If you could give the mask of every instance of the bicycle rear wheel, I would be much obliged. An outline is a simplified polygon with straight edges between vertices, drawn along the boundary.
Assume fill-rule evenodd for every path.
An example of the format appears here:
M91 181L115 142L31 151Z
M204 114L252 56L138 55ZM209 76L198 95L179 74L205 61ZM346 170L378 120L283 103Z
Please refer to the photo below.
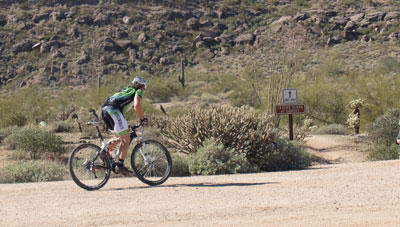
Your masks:
M71 153L68 163L69 167L70 174L74 182L79 186L87 190L95 190L99 189L104 186L107 182L110 176L110 163L107 155L100 153L101 149L97 146L93 144L82 144L74 149Z
M136 145L133 150L131 156L131 162L132 168L139 179L143 182L149 185L158 185L163 183L167 180L171 173L172 167L172 161L170 155L168 151L162 144L157 141L153 140L146 140L141 143Z

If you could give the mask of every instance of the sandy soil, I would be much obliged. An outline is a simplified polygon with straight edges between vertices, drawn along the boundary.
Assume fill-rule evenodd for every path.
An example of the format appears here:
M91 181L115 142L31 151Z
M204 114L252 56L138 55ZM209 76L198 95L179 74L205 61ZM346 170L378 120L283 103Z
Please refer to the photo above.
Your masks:
M79 188L72 181L20 184L0 184L0 226L205 226L372 226L400 226L400 160L376 162L356 162L344 161L339 164L316 165L307 170L250 174L195 177L170 178L164 185L156 187L148 187L135 178L125 178L111 179L105 187L98 191L89 192ZM328 155L329 151L321 150L322 155ZM311 147L316 153L320 147ZM341 160L350 160L349 155ZM339 140L328 140L332 144ZM332 148L332 152L341 152ZM335 156L332 160L340 160Z

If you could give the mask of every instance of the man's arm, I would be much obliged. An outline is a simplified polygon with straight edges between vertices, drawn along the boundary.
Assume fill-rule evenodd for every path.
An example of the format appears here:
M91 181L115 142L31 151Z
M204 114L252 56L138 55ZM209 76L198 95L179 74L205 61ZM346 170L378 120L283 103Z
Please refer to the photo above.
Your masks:
M134 99L134 109L135 111L138 115L141 121L145 119L144 118L141 105L141 100L142 98L138 95L136 95Z

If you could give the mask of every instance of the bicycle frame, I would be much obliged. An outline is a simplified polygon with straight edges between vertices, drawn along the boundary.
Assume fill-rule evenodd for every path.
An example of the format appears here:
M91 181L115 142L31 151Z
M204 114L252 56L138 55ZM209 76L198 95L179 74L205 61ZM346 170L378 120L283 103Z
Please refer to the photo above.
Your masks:
M131 134L136 133L136 137L134 137L130 141L135 140L138 144L142 144L142 147L140 148L140 152L144 160L146 165L150 164L151 163L155 160L152 156L148 151L146 146L143 142L143 136L144 130L143 126L139 125L134 125L136 126L129 126L132 130ZM99 122L89 122L86 124L90 125L94 125L96 126L97 134L101 143L101 147L100 145L101 150L95 154L97 155L91 160L94 160L104 151L108 152L107 146L119 140L113 140L105 141L98 126ZM119 150L118 152L117 156L119 154Z

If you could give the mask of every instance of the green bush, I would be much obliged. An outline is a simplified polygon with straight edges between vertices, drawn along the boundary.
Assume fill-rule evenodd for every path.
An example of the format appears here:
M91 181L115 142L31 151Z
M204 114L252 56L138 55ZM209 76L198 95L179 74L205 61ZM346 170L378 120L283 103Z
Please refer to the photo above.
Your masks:
M322 134L339 135L346 135L347 133L347 129L344 125L340 124L328 124L330 125L325 125L318 128L313 131L313 134L317 134L324 135Z
M4 167L1 172L2 174L0 177L1 183L14 183L33 182L52 181L63 180L64 176L65 176L66 170L64 166L55 162L43 161L20 161L20 162Z
M15 148L21 151L28 153L31 159L36 159L40 158L43 154L48 154L53 156L57 154L61 154L65 152L65 148L62 145L62 141L60 137L55 135L52 133L45 131L41 129L27 127L21 129L14 132L9 136L5 139L5 143L11 145L12 148L16 147Z
M17 126L11 126L4 128L0 128L0 142L1 144L3 140L10 135L15 131L19 129L18 128Z
M384 144L389 147L396 142L396 138L398 134L399 130L399 125L398 125L400 118L400 109L391 109L380 116L373 122L367 126L368 137L372 140L374 144Z
M233 149L226 149L223 144L217 143L215 139L208 139L204 141L203 145L199 148L197 152L189 155L189 170L192 175L206 175L229 174L240 173L257 172L258 168L248 162L244 154L235 152Z
M394 144L387 146L386 144L382 143L381 144L377 144L374 148L372 148L368 155L368 159L375 161L378 160L387 160L398 159L399 157L398 145Z
M85 138L89 138L91 139L98 138L97 130L96 128L91 126L86 126L88 127L83 127L82 130L82 137Z
M189 165L187 155L183 154L182 155L174 153L172 155L172 165L173 163L172 170L172 176L190 176Z
M150 98L153 102L168 102L172 99L170 98L179 95L181 89L181 85L178 83L178 79L173 77L167 77L169 78L161 77L152 79L148 90L145 95Z
M66 121L56 121L50 125L51 129L51 131L56 133L65 132L71 132L75 129L74 128L72 124Z
M193 108L175 118L158 117L153 119L152 123L159 128L163 137L162 142L167 145L174 148L178 151L185 153L195 153L207 138L215 138L217 143L221 143L227 148L245 154L247 158L255 164L259 163L256 156L263 155L266 148L275 140L278 135L278 131L275 127L275 117L268 115L259 115L250 109L246 107L237 108L229 106L212 106L209 108Z
M259 161L259 165L262 170L271 171L278 171L296 169L302 169L307 167L311 165L311 157L308 153L304 152L303 147L295 142L290 141L285 139L277 139L275 144L268 147L264 150L264 154L258 156Z

